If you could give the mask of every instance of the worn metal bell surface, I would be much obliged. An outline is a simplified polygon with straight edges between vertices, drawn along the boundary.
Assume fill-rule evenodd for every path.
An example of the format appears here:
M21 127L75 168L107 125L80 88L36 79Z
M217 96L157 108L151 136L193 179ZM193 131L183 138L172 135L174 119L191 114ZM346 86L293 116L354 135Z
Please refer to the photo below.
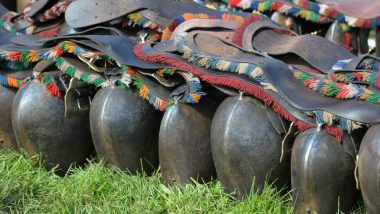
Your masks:
M106 159L106 163L134 173L134 172L143 170L148 173L151 173L158 168L158 136L162 113L152 107L149 103L142 99L133 91L120 88L109 88L98 91L94 98L90 111L90 121L92 134L97 155Z
M17 150L18 146L17 147L17 142L14 134L11 115L12 107L13 100L17 91L16 89L2 86L0 86L0 111L1 115L0 120L0 149L8 149Z
M345 133L343 137L342 145L338 144L335 138L327 133L325 130L311 129L298 135L294 143L291 160L291 168L292 188L294 189L295 213L335 213L339 210L345 212L349 211L356 199L357 193L355 182L354 173L355 164L354 162L355 154L351 138Z
M164 181L169 184L180 183L190 183L191 179L208 182L213 178L216 178L216 174L211 151L210 138L211 120L220 101L216 101L212 103L208 102L194 105L176 104L166 111L161 123L159 142L159 155L162 174Z
M380 213L380 182L379 184L380 176L380 140L379 135L380 129L380 125L375 125L368 130L364 137L360 146L359 155L358 167L360 186L363 197L364 202L368 213Z
M229 97L220 105L212 121L211 138L212 152L218 177L225 188L230 191L237 191L237 196L241 197L250 192L253 182L256 188L261 189L266 181L272 183L281 188L285 186L289 181L290 175L290 153L284 153L283 161L280 162L281 156L281 143L284 137L276 131L269 120L266 111L272 109L265 109L265 106L259 101L250 97Z
M345 38L343 30L338 21L334 21L330 26L327 31L325 38L337 44L346 44L346 38Z
M80 164L84 163L93 150L93 146L91 136L88 118L88 114L80 116L74 116L67 118L64 117L64 101L49 94L43 86L38 81L34 81L29 84L21 88L17 93L15 97L12 109L12 121L17 141L19 145L23 148L32 156L40 154L45 166L49 169L59 164L59 174L65 173L72 163Z

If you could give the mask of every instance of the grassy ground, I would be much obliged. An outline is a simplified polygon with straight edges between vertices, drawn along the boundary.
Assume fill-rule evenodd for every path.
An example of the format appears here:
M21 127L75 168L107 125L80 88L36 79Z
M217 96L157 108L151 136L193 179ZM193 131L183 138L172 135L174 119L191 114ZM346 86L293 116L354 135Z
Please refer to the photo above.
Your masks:
M39 162L22 154L17 154L7 151L0 151L0 213L120 213L282 213L292 213L292 203L290 194L282 196L269 186L265 187L262 193L250 195L246 200L240 201L234 200L232 196L223 192L220 182L214 182L206 185L198 184L170 187L164 186L160 180L160 172L150 177L142 175L136 176L129 175L116 169L107 169L100 163L94 161L83 169L73 169L69 176L59 177L53 173L45 171L41 166ZM359 208L358 213L363 211Z

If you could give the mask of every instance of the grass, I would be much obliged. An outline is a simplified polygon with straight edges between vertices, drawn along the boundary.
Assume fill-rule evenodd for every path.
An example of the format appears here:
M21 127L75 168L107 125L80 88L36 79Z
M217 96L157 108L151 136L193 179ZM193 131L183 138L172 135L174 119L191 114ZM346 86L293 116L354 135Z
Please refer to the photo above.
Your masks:
M101 162L92 162L82 169L73 169L68 176L60 177L43 169L39 161L28 157L24 154L18 154L7 151L0 151L0 212L9 213L120 213L240 213L292 213L291 201L289 195L282 196L276 191L267 185L261 194L253 194L243 201L234 200L231 195L224 193L220 183L215 182L204 185L197 183L190 185L167 187L161 183L160 172L150 177L143 175L133 176L116 169L105 168Z
M29 157L23 153L19 154L7 151L0 151L0 213L282 213L293 213L292 202L290 194L281 195L267 184L261 193L253 193L246 199L242 201L235 200L230 194L224 193L220 182L216 181L205 185L194 182L194 184L168 187L162 184L159 172L152 176L140 175L130 175L117 169L105 168L101 161L92 161L83 169L73 169L66 177L60 177L43 169L39 161ZM360 207L356 213L361 213Z

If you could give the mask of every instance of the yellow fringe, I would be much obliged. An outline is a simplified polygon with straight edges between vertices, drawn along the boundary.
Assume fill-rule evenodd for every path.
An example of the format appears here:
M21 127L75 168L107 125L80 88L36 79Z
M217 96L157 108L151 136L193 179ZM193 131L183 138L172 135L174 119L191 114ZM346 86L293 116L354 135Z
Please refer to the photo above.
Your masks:
M145 99L148 99L148 95L150 91L149 88L144 85L141 89L140 87L139 94L139 95Z
M199 102L199 101L201 98L202 97L198 94L190 94L190 95L194 101Z
M30 52L28 56L29 59L27 59L31 62L36 62L40 60L38 56L37 57L38 53L38 52L33 50L31 51Z
M239 65L237 67L237 73L240 74L244 74L247 69L249 65L248 63L239 63Z
M232 63L230 62L225 60L221 60L216 64L216 68L219 70L226 71L230 65Z

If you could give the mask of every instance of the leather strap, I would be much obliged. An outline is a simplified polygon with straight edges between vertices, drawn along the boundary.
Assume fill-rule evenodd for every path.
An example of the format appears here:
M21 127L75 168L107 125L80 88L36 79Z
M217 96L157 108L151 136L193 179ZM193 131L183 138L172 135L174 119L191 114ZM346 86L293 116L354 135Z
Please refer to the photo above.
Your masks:
M171 39L173 39L178 35L182 34L189 31L193 29L202 30L205 32L210 31L212 34L227 35L234 31L240 26L238 23L231 21L220 20L214 19L193 19L185 22L179 25L174 31L171 37Z
M201 55L207 56L211 58L235 62L252 63L260 66L265 75L265 79L275 87L278 94L286 100L289 104L302 111L325 111L354 121L366 123L380 123L380 108L375 104L354 100L339 100L335 98L321 96L313 91L302 85L300 81L295 78L288 65L280 61L245 52L236 47L234 47L226 41L208 34L190 34L185 39L187 45L190 49L195 50ZM217 47L217 50L227 51L225 55L219 56L214 53L209 53L212 51L206 45L210 47ZM207 41L197 45L197 36L199 40L204 40ZM225 75L230 77L230 73L219 71ZM245 75L238 75L243 76L249 77Z
M67 23L74 28L81 28L103 23L126 15L132 13L144 10L150 10L156 12L159 16L170 20L185 13L204 13L212 15L220 14L220 12L213 10L207 8L197 4L190 0L183 0L180 2L169 0L77 0L71 4L67 10L65 15Z
M356 57L343 48L331 42L324 38L314 35L306 35L298 36L293 32L287 29L265 22L258 21L250 24L243 33L243 47L246 49L251 50L255 49L275 57L288 54L295 54L300 57L306 62L323 73L327 73L338 60Z

